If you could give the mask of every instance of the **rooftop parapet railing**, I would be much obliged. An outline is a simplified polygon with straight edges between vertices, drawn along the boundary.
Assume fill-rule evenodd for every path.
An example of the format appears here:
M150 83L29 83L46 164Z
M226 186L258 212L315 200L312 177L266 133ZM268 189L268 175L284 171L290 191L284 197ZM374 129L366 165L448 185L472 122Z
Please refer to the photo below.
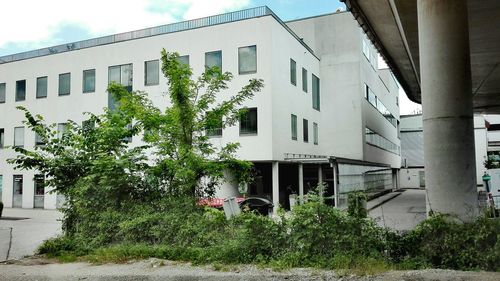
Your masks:
M267 6L253 8L217 15L169 24L122 33L86 40L30 51L0 57L0 64L44 56L48 55L61 53L98 46L137 39L145 38L153 36L183 31L222 24L228 23L271 15L304 46L314 55L310 48L277 17Z

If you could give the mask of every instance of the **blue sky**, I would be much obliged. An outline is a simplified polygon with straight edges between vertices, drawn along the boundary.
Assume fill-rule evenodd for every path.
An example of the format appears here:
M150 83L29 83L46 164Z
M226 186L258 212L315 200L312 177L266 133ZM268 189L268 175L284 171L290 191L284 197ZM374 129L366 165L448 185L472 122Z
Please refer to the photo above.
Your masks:
M4 13L0 19L0 56L22 52L85 39L175 22L258 6L267 5L283 20L290 20L333 12L339 8L345 9L345 5L337 0L191 0L52 0L48 1L32 0L20 0L12 1L8 0L2 3L3 11L26 11L22 17L17 13Z

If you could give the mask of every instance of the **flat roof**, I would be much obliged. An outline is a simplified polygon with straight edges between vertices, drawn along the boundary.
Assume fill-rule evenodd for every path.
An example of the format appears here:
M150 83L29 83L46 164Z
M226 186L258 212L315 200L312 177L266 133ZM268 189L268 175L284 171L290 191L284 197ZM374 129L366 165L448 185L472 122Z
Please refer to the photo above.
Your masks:
M85 40L58 45L50 47L3 56L0 57L0 64L2 64L44 56L73 51L88 48L144 38L195 29L223 24L267 16L271 16L275 19L301 44L315 57L319 60L311 48L298 37L267 5L243 10L216 15L190 20L137 30Z

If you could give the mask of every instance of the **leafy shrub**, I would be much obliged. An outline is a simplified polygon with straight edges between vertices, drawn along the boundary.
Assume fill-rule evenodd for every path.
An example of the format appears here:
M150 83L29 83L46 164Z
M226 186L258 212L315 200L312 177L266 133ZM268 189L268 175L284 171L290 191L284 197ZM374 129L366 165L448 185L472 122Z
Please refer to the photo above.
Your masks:
M367 197L365 193L361 191L353 191L355 192L350 192L348 195L348 207L347 211L350 216L357 218L366 218L368 213L366 207Z
M404 238L407 249L407 256L413 258L418 258L427 263L439 268L448 268L466 270L475 270L479 269L496 271L500 270L500 220L481 218L474 222L470 223L461 223L453 221L448 217L443 215L435 215L424 221L411 231Z

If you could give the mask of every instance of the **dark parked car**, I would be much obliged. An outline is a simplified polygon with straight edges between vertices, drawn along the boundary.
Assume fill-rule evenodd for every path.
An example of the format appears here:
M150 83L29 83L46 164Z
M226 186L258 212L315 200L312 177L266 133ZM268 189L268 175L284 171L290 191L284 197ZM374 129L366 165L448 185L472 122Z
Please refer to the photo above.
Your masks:
M255 197L248 197L239 204L241 209L244 210L248 209L252 211L255 211L260 214L265 216L269 215L272 210L274 206L272 202L269 200L265 198Z

